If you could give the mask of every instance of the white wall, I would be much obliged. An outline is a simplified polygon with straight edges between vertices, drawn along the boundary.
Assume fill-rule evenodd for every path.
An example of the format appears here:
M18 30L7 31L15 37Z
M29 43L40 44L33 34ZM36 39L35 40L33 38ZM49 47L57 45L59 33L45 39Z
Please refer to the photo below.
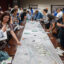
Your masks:
M28 8L29 4L31 3L32 4L36 4L34 3L38 4L38 8L42 10L42 9L47 8L49 9L49 12L51 12L51 5L64 5L64 0L23 0L23 7Z

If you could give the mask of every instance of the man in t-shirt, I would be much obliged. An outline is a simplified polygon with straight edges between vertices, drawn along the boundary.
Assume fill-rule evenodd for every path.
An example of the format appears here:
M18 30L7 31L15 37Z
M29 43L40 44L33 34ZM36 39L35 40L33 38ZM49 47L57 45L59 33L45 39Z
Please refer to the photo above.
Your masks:
M59 7L57 10L57 13L56 20L59 20L60 23L62 20L63 13Z
M21 20L20 24L23 25L25 24L26 18L26 8L25 10L24 8L23 13L21 13L21 14L20 17L21 15Z

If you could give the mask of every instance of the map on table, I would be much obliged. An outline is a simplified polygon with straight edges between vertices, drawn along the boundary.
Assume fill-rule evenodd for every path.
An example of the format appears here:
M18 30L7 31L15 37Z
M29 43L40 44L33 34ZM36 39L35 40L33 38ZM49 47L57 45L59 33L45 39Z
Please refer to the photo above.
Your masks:
M44 30L39 22L34 21L32 22L27 22L25 26L25 28L23 32L22 38L21 38L20 42L22 42L22 45L20 46L18 46L14 59L12 63L13 64L63 64L63 63L59 56L58 56L54 47L47 34Z

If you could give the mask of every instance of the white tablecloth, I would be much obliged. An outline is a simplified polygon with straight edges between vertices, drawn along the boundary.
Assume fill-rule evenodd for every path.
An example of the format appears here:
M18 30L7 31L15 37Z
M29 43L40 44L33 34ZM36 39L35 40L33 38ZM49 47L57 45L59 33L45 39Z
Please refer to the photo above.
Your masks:
M59 56L58 56L54 47L47 34L42 27L39 22L32 21L34 22L31 21L29 22L27 22L25 26L25 29L24 29L22 37L20 41L22 42L22 45L20 46L18 46L17 51L16 53L13 61L12 64L63 64L62 61Z

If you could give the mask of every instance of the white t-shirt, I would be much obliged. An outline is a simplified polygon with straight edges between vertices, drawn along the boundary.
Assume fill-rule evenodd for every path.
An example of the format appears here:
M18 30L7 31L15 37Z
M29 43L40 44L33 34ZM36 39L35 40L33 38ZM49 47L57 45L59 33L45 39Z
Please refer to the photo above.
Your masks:
M2 34L4 33L1 29L0 32L0 37L1 39L4 35Z
M60 18L59 19L63 16L63 12L61 10L57 15L56 17Z

